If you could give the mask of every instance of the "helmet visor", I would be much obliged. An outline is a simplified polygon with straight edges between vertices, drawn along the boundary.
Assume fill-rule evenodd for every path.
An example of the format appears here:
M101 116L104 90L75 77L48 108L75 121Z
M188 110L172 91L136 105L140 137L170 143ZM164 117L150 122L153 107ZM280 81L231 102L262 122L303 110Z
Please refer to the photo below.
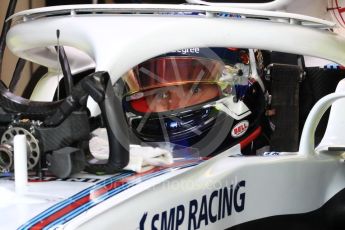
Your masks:
M178 56L174 57L168 56L170 57L160 57L149 60L139 65L127 73L125 80L129 88L129 94L146 90L174 85L178 85L196 82L202 82L213 83L218 81L222 74L224 65L221 61L198 57L180 57Z
M220 97L221 91L219 84L222 73L224 69L224 65L222 61L209 59L200 57L192 57L171 56L167 57L160 57L149 60L139 65L127 73L124 79L128 88L126 100L130 102L132 108L139 112L163 112L187 107L206 102Z
M216 100L225 95L236 94L235 85L242 84L241 81L248 79L249 60L247 50L223 48L201 49L198 48L198 53L186 54L175 52L153 58L146 61L140 64L129 71L122 78L126 84L126 101L130 103L131 107L138 112L162 112L184 108L214 100Z

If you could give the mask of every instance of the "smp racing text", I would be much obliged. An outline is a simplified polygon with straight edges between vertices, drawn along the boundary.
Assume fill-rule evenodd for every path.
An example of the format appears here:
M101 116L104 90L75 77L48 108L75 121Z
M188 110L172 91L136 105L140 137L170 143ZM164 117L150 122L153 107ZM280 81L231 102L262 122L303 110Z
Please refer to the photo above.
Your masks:
M144 230L146 225L148 229L157 230L169 230L186 229L190 230L195 229L199 229L203 226L209 225L227 217L231 216L234 212L238 213L243 211L245 207L245 193L244 189L247 182L243 180L236 184L221 188L222 189L215 190L211 193L203 196L197 199L190 200L187 204L182 204L165 211L151 215L151 213L145 213L140 222L140 230Z

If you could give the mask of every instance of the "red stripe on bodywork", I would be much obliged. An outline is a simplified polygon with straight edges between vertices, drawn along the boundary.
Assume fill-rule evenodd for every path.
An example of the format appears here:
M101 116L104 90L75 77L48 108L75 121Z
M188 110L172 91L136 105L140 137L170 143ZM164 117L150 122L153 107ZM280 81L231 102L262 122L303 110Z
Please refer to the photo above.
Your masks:
M31 227L32 230L37 230L41 229L45 227L54 221L60 218L78 208L92 200L97 198L110 191L133 180L149 174L153 173L169 168L186 165L186 164L195 162L195 160L179 162L173 164L168 167L157 167L150 170L127 177L109 184L96 190L92 191L87 195L79 199L57 211L50 216L40 221Z
M259 126L255 131L250 134L250 135L240 142L241 149L245 148L246 147L261 134L262 128Z

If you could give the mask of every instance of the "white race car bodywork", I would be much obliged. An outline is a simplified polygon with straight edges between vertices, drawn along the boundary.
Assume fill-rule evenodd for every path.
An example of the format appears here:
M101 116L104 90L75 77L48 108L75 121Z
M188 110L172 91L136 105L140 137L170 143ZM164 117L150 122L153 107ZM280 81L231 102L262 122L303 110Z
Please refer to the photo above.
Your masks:
M337 28L335 28L335 32L345 36L344 5L344 1L340 0L275 0L269 1L262 3L241 3L211 2L200 0L187 0L187 2L197 4L228 7L235 8L257 9L264 10L281 11L300 14L321 18L327 20L331 20L337 24Z
M168 180L153 188L141 193L116 207L112 207L108 204L108 209L100 207L88 212L71 222L72 229L82 223L85 229L91 229L95 226L99 226L105 229L118 225L123 226L127 229L136 229L145 213L147 213L147 218L144 225L146 229L173 229L164 226L170 224L182 229L224 229L253 220L271 216L302 213L318 209L338 191L344 188L344 163L335 162L329 158L319 159L309 159L306 165L306 157L296 156L278 156L280 157L255 158L233 158L229 157L204 163L172 179ZM306 180L318 174L319 180ZM321 172L319 165L326 162L325 166ZM337 178L335 181L328 178Z
M6 214L1 218L13 220L4 225L10 229L21 226L19 229L26 229L33 226L48 229L52 229L63 226L63 229L92 229L96 227L100 229L108 229L114 226L119 226L123 229L142 229L173 229L172 226L182 229L225 229L243 223L262 218L282 215L307 213L318 209L345 187L344 177L345 173L344 164L340 156L327 154L308 156L298 155L258 157L227 157L233 153L238 153L239 149L234 148L213 159L200 163L197 167L190 164L183 164L188 169L161 170L138 176L139 179L129 177L128 173L123 177L129 179L127 184L109 183L114 177L103 179L102 183L92 185L86 182L32 182L24 193L15 197L18 201L12 200L4 208ZM17 214L18 218L12 219ZM37 188L42 189L38 193ZM36 199L31 201L32 196Z
M338 111L342 106L344 94L343 88L339 85L339 92L325 98L315 106L306 122L301 141L299 153L281 153L270 156L239 157L240 149L238 145L210 159L184 159L167 168L157 168L142 174L136 174L125 172L113 176L103 177L92 176L96 181L79 179L83 182L65 182L57 181L29 183L26 190L19 194L15 193L13 183L0 179L0 198L8 197L9 201L2 204L0 221L6 229L41 229L109 229L114 228L131 229L225 229L259 219L283 215L308 213L320 209L337 194L345 191L345 171L344 158L341 151L328 151L328 147L338 147L345 142L341 136L342 130L333 127L327 130L327 136L322 143L322 151L315 151L313 143L314 132L321 116L334 100L339 99ZM94 62L96 70L108 71L113 82L132 67L145 60L169 51L193 47L245 47L279 51L319 57L345 65L345 39L329 31L319 29L333 27L333 23L304 16L283 13L201 6L117 5L105 6L78 6L56 7L27 11L17 14L11 18L24 20L12 27L7 38L8 46L14 54L46 66L52 69L56 68L56 59L46 47L57 45L56 30L61 32L59 44L74 47L88 54ZM332 111L331 117L333 124L343 121L344 113L336 114ZM218 13L236 14L241 17L217 17ZM103 14L77 14L83 12L103 12ZM19 197L24 201L19 204L13 197ZM90 175L75 175L76 178L90 177ZM185 14L198 11L197 15ZM331 136L335 137L332 142L328 141ZM176 12L185 12L181 16ZM136 13L126 15L125 12ZM58 16L62 13L69 15Z

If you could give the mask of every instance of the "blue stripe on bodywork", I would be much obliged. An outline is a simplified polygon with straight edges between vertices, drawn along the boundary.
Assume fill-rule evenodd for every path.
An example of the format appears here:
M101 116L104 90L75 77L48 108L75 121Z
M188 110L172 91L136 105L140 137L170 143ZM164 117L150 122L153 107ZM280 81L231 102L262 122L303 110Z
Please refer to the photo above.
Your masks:
M69 221L77 216L83 212L108 199L144 181L148 180L157 176L162 175L174 169L181 169L193 166L198 164L203 161L199 159L199 161L187 164L164 169L135 179L106 192L106 193L100 196L95 200L90 201L82 206L78 207L69 213L54 221L45 227L43 229L49 229L54 226L63 224ZM101 181L90 187L85 189L69 198L54 205L32 219L20 227L18 229L29 229L29 228L65 207L73 203L83 197L87 196L91 194L91 192L96 191L100 188L116 182L136 174L132 172L127 172L119 175L114 176Z

